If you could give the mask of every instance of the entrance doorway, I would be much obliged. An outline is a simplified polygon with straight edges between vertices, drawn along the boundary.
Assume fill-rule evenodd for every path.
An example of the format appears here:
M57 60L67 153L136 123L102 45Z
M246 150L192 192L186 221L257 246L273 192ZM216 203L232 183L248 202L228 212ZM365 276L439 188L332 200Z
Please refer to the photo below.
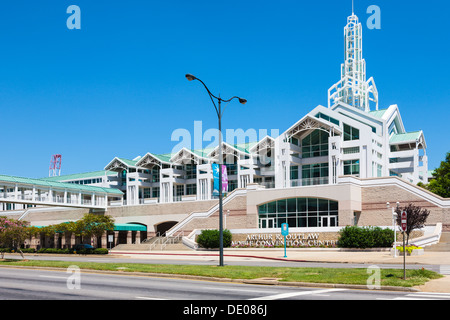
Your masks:
M177 221L170 221L166 222L163 222L157 225L155 225L155 232L161 236L165 235L166 232L178 223Z
M323 217L319 217L319 227L336 227L337 225L337 216L321 216Z
M264 229L265 228L275 228L275 218L261 218L260 221L260 225L259 227Z

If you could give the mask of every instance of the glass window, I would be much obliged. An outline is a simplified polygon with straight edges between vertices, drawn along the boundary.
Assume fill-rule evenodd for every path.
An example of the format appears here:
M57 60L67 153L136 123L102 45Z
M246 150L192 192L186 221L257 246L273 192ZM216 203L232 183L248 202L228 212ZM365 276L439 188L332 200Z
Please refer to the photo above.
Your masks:
M278 200L277 203L277 213L285 213L286 211L286 201L285 199L283 200Z
M195 195L196 193L196 189L197 185L195 184L187 184L186 187L186 195Z
M297 199L293 198L295 199L287 199L287 206L288 210L286 210L290 213L293 212L297 212L297 208L296 207L297 203Z
M329 202L328 200L323 199L319 199L319 211L324 212L328 212L329 210L328 206Z
M318 208L317 204L317 200L319 199L313 198L309 198L307 199L308 203L308 212L317 212L317 208Z
M358 160L354 160L344 161L344 175L354 175L359 176L360 172L360 163L359 158Z
M259 226L262 228L271 228L272 223L268 224L266 219L274 219L273 227L277 228L281 226L282 223L288 223L291 228L317 227L322 225L321 220L322 222L323 217L332 217L326 221L330 221L330 225L327 224L322 226L338 226L338 202L326 199L310 198L291 198L289 199L283 199L264 204L258 206L259 222Z
M267 211L269 213L275 213L277 212L276 207L276 202L270 202L272 203L268 203L267 206L268 206Z
M315 130L310 134L303 139L302 140L302 158L307 158L324 156L328 156L328 138L329 134L327 132L320 130Z
M307 203L306 205L307 201L306 198L298 198L297 201L297 208L298 212L306 212L307 210Z
M359 140L360 136L359 133L359 129L354 128L346 124L344 124L344 141L346 141Z
M298 173L298 166L291 166L290 169L290 179L293 180L297 180L299 176Z
M262 204L264 205L260 205L258 208L258 210L259 214L264 214L268 212L267 209L267 204Z
M237 187L238 189L238 184L237 180L229 180L228 183L228 192L230 192L236 189Z

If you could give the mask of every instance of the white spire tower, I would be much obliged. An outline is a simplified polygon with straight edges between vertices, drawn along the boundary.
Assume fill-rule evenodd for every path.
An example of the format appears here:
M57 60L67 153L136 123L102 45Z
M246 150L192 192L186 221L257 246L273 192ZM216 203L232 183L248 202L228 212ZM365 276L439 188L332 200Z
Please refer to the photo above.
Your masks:
M328 107L330 108L334 105L340 102L347 104L363 111L369 112L371 109L370 102L374 103L377 111L378 109L378 93L373 78L366 81L366 63L362 55L362 26L357 16L352 12L344 29L345 49L345 60L341 67L341 80L330 88L328 92Z

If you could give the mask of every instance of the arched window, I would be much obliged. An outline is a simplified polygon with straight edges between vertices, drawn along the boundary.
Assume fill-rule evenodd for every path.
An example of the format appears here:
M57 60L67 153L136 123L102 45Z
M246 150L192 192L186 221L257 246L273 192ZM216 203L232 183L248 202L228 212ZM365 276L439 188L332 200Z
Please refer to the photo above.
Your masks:
M283 223L288 223L290 228L326 227L334 227L338 226L338 202L333 200L316 198L291 198L287 199L282 199L264 204L258 206L259 224L259 228L280 228Z

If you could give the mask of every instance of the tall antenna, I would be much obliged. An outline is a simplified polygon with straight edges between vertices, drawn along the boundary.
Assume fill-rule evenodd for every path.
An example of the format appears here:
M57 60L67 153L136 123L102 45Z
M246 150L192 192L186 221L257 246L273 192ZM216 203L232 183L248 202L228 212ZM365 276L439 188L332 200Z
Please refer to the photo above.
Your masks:
M354 15L354 0L352 0L352 15Z
M331 106L340 102L356 108L362 111L368 112L371 111L371 105L375 105L376 110L378 110L378 93L373 78L366 80L366 64L362 54L362 25L359 21L358 17L353 13L347 20L347 24L344 29L345 51L345 60L341 67L341 80L330 88L328 92L328 107L331 108ZM354 0L352 0L352 4L354 5Z
M61 165L62 157L60 154L56 154L52 156L49 169L49 177L56 176L60 176L61 172Z

